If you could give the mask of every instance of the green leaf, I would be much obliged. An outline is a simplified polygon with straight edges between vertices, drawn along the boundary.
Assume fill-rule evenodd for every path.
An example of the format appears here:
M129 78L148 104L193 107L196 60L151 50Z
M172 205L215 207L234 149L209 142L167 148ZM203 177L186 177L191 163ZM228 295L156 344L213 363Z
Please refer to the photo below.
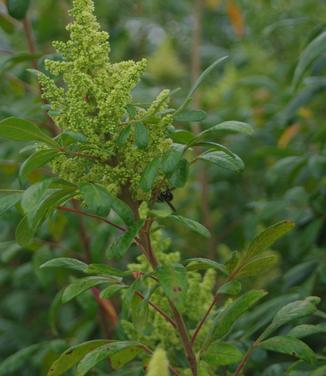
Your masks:
M75 280L74 282L67 286L63 292L62 299L63 304L68 302L82 293L87 290L100 284L120 281L118 280L111 280L105 277L93 276L89 276L91 277L87 277Z
M190 132L191 131L177 129L172 132L171 132L170 136L175 143L186 145L191 143L194 140L195 136L194 134Z
M174 212L169 208L166 208L162 209L154 209L149 211L149 214L155 217L160 218L166 218L170 216Z
M223 145L219 144L215 142L209 141L200 141L196 142L195 139L189 146L193 147L194 146L198 146L205 147L209 148L209 151L221 151L230 156L234 158L240 158L229 149Z
M326 324L322 323L317 325L305 324L299 325L290 330L288 334L287 335L292 337L301 338L316 334L326 333Z
M207 116L207 114L205 111L199 110L192 110L190 111L186 111L177 113L174 119L178 122L200 122L204 120Z
M48 372L47 376L60 376L73 367L82 359L89 353L98 347L102 346L110 342L109 340L94 340L92 341L85 342L75 346L71 347L64 352L60 356L52 365Z
M107 256L110 258L119 258L123 257L133 242L138 233L143 226L144 224L144 220L140 220L128 228L128 229L108 250Z
M33 354L39 349L41 345L39 344L36 344L29 346L22 349L18 351L12 355L2 361L0 365L0 376L6 376L10 374L12 374L28 364ZM14 373L17 375L20 373Z
M187 276L187 272L186 268L182 265L178 264L172 265L166 265L158 267L156 273L159 280L161 286L163 290L166 295L180 311L184 311L184 305L186 297L186 293L188 286Z
M81 183L80 186L80 191L83 198L89 210L100 216L105 217L109 214L112 206L112 197L109 193L105 187L99 184L87 183Z
M176 168L182 157L184 149L184 147L177 147L177 145L173 147L162 157L162 169L165 174L171 174Z
M142 346L141 345L135 343L133 346L131 341L129 345L124 348L120 350L115 352L110 356L111 364L113 369L117 369L122 367L134 359L140 352L144 351Z
M243 354L233 345L221 342L213 342L204 353L201 358L205 361L210 365L216 367L220 366L224 366L232 364L237 363L242 360Z
M213 334L214 338L221 338L225 336L231 329L234 323L240 316L246 312L255 304L267 294L264 290L253 290L244 294L225 307L221 312L215 319L215 325L213 330Z
M19 172L20 178L24 178L29 175L32 171L45 165L52 160L58 155L59 151L56 149L46 149L42 150L39 150L34 153L28 158L27 158L21 166Z
M160 165L160 160L159 158L155 158L147 165L143 174L140 181L140 185L142 189L144 192L148 192L151 190L158 172Z
M277 264L279 257L275 254L267 253L251 259L246 263L244 265L237 273L237 278L243 278L252 277L257 275L261 275L272 268Z
M82 359L77 368L76 372L76 376L84 376L94 367L100 362L110 356L111 362L113 368L119 368L114 366L121 363L123 366L124 365L133 359L141 350L140 346L136 342L119 341L108 343L102 346L98 347L89 353ZM123 350L128 350L127 352L123 352Z
M116 141L117 145L120 146L124 145L127 142L131 132L131 125L128 126L122 130L118 136L117 140Z
M216 270L220 272L227 277L228 273L226 270L224 265L216 262L212 260L203 258L191 258L186 260L187 265L186 266L187 270L193 271L196 270L209 269L211 268Z
M181 159L177 165L173 173L169 178L169 180L172 186L178 188L183 187L186 183L188 178L189 172L189 164L187 160L185 159Z
M239 172L243 170L244 168L244 164L240 157L234 154L233 156L222 151L211 151L200 155L197 159L206 161L212 163L220 168L232 171L233 172Z
M20 21L24 19L26 15L30 5L30 0L7 0L7 7L9 15L14 18Z
M316 59L326 51L326 30L318 36L307 46L303 52L300 57L299 62L295 70L292 86L293 90L296 90L303 77L304 74Z
M62 268L79 271L80 272L84 272L87 270L88 266L87 264L77 259L64 257L59 257L48 261L41 265L40 268Z
M115 196L111 195L112 203L112 208L117 215L124 221L126 225L132 225L134 222L134 215L130 207L121 200Z
M139 149L144 149L148 146L149 142L149 134L148 130L142 122L137 122L135 126L135 140L136 144Z
M294 227L294 223L286 220L287 221L282 221L271 226L262 232L250 243L246 252L246 257L251 258L263 252L267 249L277 240L292 229Z
M16 228L15 234L16 242L23 247L27 247L31 242L33 238L35 232L30 229L27 218L28 217L24 216L19 223Z
M40 226L53 209L54 210L58 206L74 196L75 194L75 186L69 186L65 189L57 188L49 188L54 181L51 179L47 179L31 186L23 193L22 202L21 202L23 210L26 214L30 228L35 233Z
M276 314L272 322L271 323L260 336L259 339L264 339L269 336L269 335L280 327L286 324L291 321L313 314L317 309L316 304L320 303L320 298L316 297L308 297L303 300L298 300L290 303L285 306L278 312Z
M201 235L206 238L209 238L211 235L208 229L204 226L198 222L189 218L184 217L176 215L172 215L168 218L174 219L173 220L184 225L193 231Z
M0 198L0 216L4 214L13 207L21 200L22 194L17 192L13 192L15 193L7 193L3 195L4 196Z
M183 108L187 105L191 98L194 93L206 78L218 65L225 61L225 60L229 57L225 56L217 60L207 68L204 70L195 83L188 94L181 106L178 108L177 113L181 112Z
M196 138L196 140L201 140L214 134L225 133L239 133L249 135L253 134L253 128L247 123L236 121L226 121L221 123L220 123L209 128L209 129L205 130L199 134Z
M115 294L123 289L127 288L129 286L117 284L114 284L107 287L101 291L100 296L101 299L108 299Z
M45 143L51 146L58 147L60 146L52 139L40 130L36 125L31 122L13 117L11 117L0 121L0 138L2 138L17 141L40 141Z
M294 337L286 336L276 336L259 343L259 347L267 350L281 353L291 355L304 360L311 363L315 360L315 355L313 351L312 351L310 347L300 340Z
M218 294L222 294L235 296L239 294L241 291L241 289L242 287L240 282L236 280L233 280L222 285L218 290Z
M57 322L61 306L62 306L62 296L63 290L59 290L59 291L55 296L52 302L48 311L49 321L52 333L57 336L58 335Z
M94 275L110 275L123 277L122 276L130 275L132 273L128 271L124 272L118 269L106 264L89 264L84 271L85 273Z

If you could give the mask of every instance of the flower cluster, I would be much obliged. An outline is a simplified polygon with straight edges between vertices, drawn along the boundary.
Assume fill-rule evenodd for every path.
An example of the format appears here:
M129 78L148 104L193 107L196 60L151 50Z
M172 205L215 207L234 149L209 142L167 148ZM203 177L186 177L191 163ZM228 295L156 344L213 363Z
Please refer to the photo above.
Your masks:
M111 193L118 194L127 188L134 198L139 199L147 198L138 185L148 163L154 159L161 156L169 149L171 142L168 136L167 128L173 117L166 112L169 102L169 91L165 89L149 107L143 108L133 104L131 93L139 81L146 66L146 61L125 61L118 63L111 63L109 58L110 46L107 33L101 30L94 14L94 5L92 0L74 0L71 14L74 20L67 28L70 33L70 39L66 42L55 42L54 46L60 55L60 59L44 61L46 68L51 75L40 74L39 79L43 92L43 97L49 102L50 108L49 114L61 130L83 134L88 141L77 145L78 152L63 153L52 164L53 171L69 182L92 182L104 184ZM145 128L148 140L144 148L137 147L135 140L136 126L140 121Z

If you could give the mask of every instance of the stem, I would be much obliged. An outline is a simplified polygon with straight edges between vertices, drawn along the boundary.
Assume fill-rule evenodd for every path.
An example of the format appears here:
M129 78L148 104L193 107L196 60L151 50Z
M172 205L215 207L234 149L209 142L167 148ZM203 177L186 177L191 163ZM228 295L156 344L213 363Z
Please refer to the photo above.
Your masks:
M104 218L96 215L84 212L74 208L69 208L62 206L58 206L57 209L64 211L73 213L83 216L89 217L97 220L102 221L121 231L125 232L126 230L126 229Z
M197 337L200 331L207 320L210 313L213 308L217 302L220 295L216 294L213 300L204 316L200 322L197 326L195 331L192 337L191 341L192 345L194 344Z
M183 319L181 315L175 306L172 301L169 300L169 305L172 312L175 324L184 348L187 359L193 376L197 376L197 366L196 357L192 347L191 341L185 324ZM145 253L151 266L155 271L159 265L152 248L150 234L151 227L153 220L149 219L145 224L142 230L140 235L140 239L144 247Z
M155 310L167 321L175 328L176 328L176 325L174 321L159 307L157 305L150 301L148 301L148 304ZM137 291L134 293L142 299L146 299L144 297L140 292Z
M23 27L27 43L29 51L32 54L36 54L36 50L37 52L35 41L32 34L32 31L30 23L27 17L26 16L22 22L23 23ZM32 65L34 69L38 69L37 63L35 59L32 60Z
M237 368L233 376L239 376L247 363L252 353L256 343L255 343L251 345L241 362Z

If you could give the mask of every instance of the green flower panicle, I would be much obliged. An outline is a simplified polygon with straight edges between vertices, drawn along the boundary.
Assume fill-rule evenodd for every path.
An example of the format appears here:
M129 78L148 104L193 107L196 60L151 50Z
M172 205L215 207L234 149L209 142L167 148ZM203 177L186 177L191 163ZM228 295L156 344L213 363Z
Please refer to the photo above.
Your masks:
M80 182L90 182L103 184L115 195L128 188L134 199L147 200L150 194L145 194L139 186L142 175L146 167L154 158L160 157L172 146L167 129L172 121L172 116L164 111L169 107L170 94L168 90L163 90L148 108L143 108L133 104L131 93L138 83L146 67L146 60L111 63L109 58L110 46L108 33L102 31L94 13L94 5L92 0L74 0L71 15L74 21L66 27L71 36L67 42L54 42L54 46L60 55L61 59L45 61L45 67L52 76L39 73L39 79L43 93L43 98L48 101L50 108L49 114L60 130L80 133L87 137L87 144L76 144L73 152L65 152L53 161L52 168L60 177L73 183ZM145 148L137 147L135 141L135 125L141 121L147 129L148 142ZM123 143L116 142L123 131L128 132L128 136ZM157 176L157 182L163 177Z

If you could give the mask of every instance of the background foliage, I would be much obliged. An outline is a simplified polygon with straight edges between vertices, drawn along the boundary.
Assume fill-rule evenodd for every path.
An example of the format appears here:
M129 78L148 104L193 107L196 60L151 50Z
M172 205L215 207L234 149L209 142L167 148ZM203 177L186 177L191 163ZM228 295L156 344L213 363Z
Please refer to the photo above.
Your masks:
M195 102L210 113L202 126L204 128L221 121L235 119L251 123L256 131L252 137L239 135L226 137L223 141L242 157L246 165L244 172L235 176L203 164L194 172L192 181L176 195L174 202L178 212L206 224L212 231L213 238L206 241L176 224L169 231L173 246L187 256L211 257L224 262L234 249L240 249L262 229L285 217L296 222L296 229L279 242L277 247L278 265L262 277L248 283L271 290L270 301L243 317L241 327L245 329L237 334L245 342L260 329L279 307L295 299L313 295L325 297L326 277L326 171L325 78L326 54L321 52L310 67L295 91L292 86L294 71L304 48L325 29L326 9L324 1L315 0L237 0L207 0L202 2L203 19L201 42L196 41L195 26L198 13L195 2L188 0L150 0L136 1L96 0L96 12L104 28L110 32L113 60L150 58L145 78L134 94L141 101L149 95L153 98L163 87L187 89L196 73L196 58L200 57L202 69L220 57L228 54L229 60L211 76L201 88ZM96 302L90 294L84 294L77 302L64 305L57 310L53 304L49 315L48 309L56 295L69 279L68 273L38 269L40 265L54 256L65 256L85 259L85 243L90 242L90 254L86 256L94 262L100 262L112 236L111 230L93 221L83 220L83 225L92 236L80 243L80 219L59 212L49 226L42 226L42 238L27 249L19 247L14 240L14 231L20 217L16 210L9 210L0 217L0 361L19 350L25 349L13 366L13 374L30 375L45 374L50 364L67 345L102 336L103 327L112 332L122 330L119 325L115 330L112 322L102 322ZM64 27L69 20L67 14L71 2L62 0L32 0L27 19L23 23L7 15L4 2L0 3L0 120L11 115L26 118L45 126L47 122L35 78L26 68L42 67L44 58L54 53L49 41L68 38ZM27 182L18 182L17 171L28 153L16 153L22 147L15 142L0 141L0 188L27 186ZM280 375L287 367L287 357L268 354L261 349L255 353L247 368L252 375ZM325 342L319 333L308 337L309 346L322 353ZM41 179L44 173L41 169L29 176L30 183ZM308 375L310 371L293 368L287 375ZM174 96L176 104L180 102L184 92L180 91ZM35 38L34 42L28 39L30 27ZM15 367L20 363L29 365L17 371ZM112 299L118 308L120 301ZM130 253L130 262L135 262Z

